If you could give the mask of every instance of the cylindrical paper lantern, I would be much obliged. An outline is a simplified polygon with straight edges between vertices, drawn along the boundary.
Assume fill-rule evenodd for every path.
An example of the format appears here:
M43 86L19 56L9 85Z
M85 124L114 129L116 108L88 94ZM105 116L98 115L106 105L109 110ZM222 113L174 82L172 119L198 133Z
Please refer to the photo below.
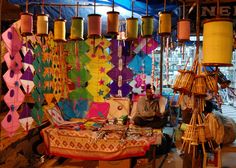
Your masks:
M62 42L66 41L66 20L62 19L56 19L54 22L54 41L64 41Z
M29 13L20 13L21 30L21 35L24 36L29 36L33 34L33 14Z
M48 35L48 15L44 14L41 14L37 15L37 35L41 36L45 36Z
M126 32L127 40L133 40L138 38L138 19L136 18L127 18L126 21Z
M203 29L203 59L202 63L205 65L216 66L228 66L232 65L231 63L232 59L233 35L233 25L232 20L224 18L217 18L209 20L208 20L204 22Z
M91 37L100 37L101 35L101 15L97 14L91 14L89 15L88 16L88 35L89 39Z
M161 36L165 36L170 35L171 31L171 14L170 12L162 11L164 12L160 12L159 15L159 28L158 32Z
M178 41L182 42L187 41L191 40L190 39L190 20L188 19L182 19L178 21L177 26L177 35Z
M82 17L72 17L72 20L70 34L70 39L73 40L83 40L84 26L84 21Z
M109 34L113 34L117 35L119 30L119 12L111 11L109 12L107 12L107 33Z
M141 33L142 37L151 37L153 33L154 25L154 20L153 16L143 16L142 19L142 26Z

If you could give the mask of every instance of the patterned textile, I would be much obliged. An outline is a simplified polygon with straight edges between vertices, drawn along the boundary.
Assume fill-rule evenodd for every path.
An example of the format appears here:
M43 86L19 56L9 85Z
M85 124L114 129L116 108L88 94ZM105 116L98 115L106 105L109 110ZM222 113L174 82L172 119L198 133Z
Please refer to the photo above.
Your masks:
M147 138L145 137L141 137L137 139L126 139L122 140L112 139L95 139L93 132L84 132L72 130L66 130L54 128L49 128L42 129L42 133L44 140L46 146L49 154L66 157L78 159L89 160L110 160L119 159L136 156L143 156L149 148L150 144L154 143L154 138L156 141L156 137Z

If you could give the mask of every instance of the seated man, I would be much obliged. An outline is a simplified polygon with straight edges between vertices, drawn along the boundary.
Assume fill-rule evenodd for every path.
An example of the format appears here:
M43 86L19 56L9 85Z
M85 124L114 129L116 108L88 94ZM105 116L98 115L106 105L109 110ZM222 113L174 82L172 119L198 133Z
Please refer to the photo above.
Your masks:
M148 84L146 86L146 96L143 96L138 99L137 108L136 114L135 114L133 118L134 122L135 125L142 126L150 127L155 128L163 128L167 122L167 118L161 113L160 98L154 97L154 95L152 92L151 86L152 85ZM155 92L155 87L153 89Z

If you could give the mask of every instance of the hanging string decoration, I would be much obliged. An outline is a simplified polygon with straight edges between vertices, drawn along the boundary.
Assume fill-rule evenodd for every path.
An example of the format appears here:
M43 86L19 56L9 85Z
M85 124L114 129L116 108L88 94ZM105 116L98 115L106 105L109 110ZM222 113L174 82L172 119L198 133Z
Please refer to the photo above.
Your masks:
M9 111L2 121L1 120L1 125L4 130L6 131L8 136L13 136L20 126L19 119L19 115L17 111L23 102L25 97L20 87L21 85L20 79L22 75L21 71L22 65L21 61L21 57L19 53L22 43L15 27L11 26L10 28L5 31L2 35L2 38L5 45L8 51L9 52L4 55L4 59L8 68L6 72L3 76L3 78L9 90L3 98L4 101L9 109Z
M107 47L110 46L110 42L105 38L98 39L94 40L89 39L85 42L91 46L91 42L93 47L95 46L95 48L90 49L87 54L91 61L87 64L87 67L90 73L91 77L92 78L88 81L88 85L87 88L93 97L93 100L97 102L103 102L105 97L106 97L110 90L108 86L107 86L110 82L111 80L107 74L107 73L112 67L112 66L109 62L110 59L111 61L111 57L106 50ZM95 41L101 41L96 46Z
M46 39L46 43L41 47L39 46L35 48L35 50L36 54L40 56L42 53L42 59L44 67L44 75L43 73L44 81L44 97L48 105L49 104L52 102L52 101L54 97L53 90L53 78L52 74L53 74L52 60L52 56L54 49L55 43L53 39L53 35L52 32L49 32L49 34L47 38Z
M101 37L102 28L101 25L102 21L101 20L101 16L100 14L96 14L96 0L94 0L94 14L92 14L88 15L88 38L97 38Z
M79 10L78 12L79 7L79 3L77 3L76 10L77 8L76 15L77 16L72 17L71 25L70 34L70 39L73 40L83 40L84 28L84 19L82 17L78 17Z
M43 77L44 71L44 65L42 55L42 49L40 45L38 44L36 44L34 49L35 59L33 63L35 70L35 74L33 78L33 80L35 84L36 87L34 89L32 93L32 96L35 102L34 106L32 110L32 116L38 125L41 125L43 119L43 115L44 115L42 106L44 102L45 98L44 97L44 75Z
M86 65L90 60L86 54L89 48L89 45L83 41L78 41L80 42L69 42L67 45L68 56L66 60L69 66L68 74L69 82L69 90L70 88L69 98L75 102L77 100L91 100L92 98L91 94L87 91L86 86L88 81L91 77L91 76L88 71ZM78 47L75 52L75 46L79 46Z
M113 0L112 7L112 11L107 12L107 34L114 35L118 35L119 27L119 12L114 11L114 0Z
M132 88L129 84L133 77L133 75L132 71L128 68L127 69L127 65L132 58L131 56L125 56L123 51L124 49L123 42L119 41L115 39L113 39L112 38L110 47L111 51L111 55L112 57L111 62L114 66L107 74L113 81L109 87L110 87L110 94L113 96L125 97L129 94L132 89Z

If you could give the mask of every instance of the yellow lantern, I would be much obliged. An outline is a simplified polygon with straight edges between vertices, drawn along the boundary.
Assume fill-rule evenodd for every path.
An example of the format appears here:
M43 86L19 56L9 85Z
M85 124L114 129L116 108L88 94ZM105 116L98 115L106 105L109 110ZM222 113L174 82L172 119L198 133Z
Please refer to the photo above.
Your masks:
M171 31L171 14L170 12L162 11L164 12L160 12L159 15L159 28L158 33L162 36L166 36L170 35Z
M84 28L84 21L82 17L72 17L72 20L70 34L70 39L73 40L83 40Z
M203 29L203 59L202 63L205 65L214 66L231 66L232 57L233 41L233 25L232 20L224 18L217 18L213 19L207 20L204 22Z
M66 20L62 19L56 19L54 22L54 41L58 41L58 42L62 41L62 42L66 41Z
M45 36L48 35L48 15L44 14L38 14L37 17L37 35L41 36Z
M153 16L142 16L142 26L141 33L142 37L151 37L153 33L154 25L154 20Z
M127 40L133 40L138 38L138 20L139 19L135 18L131 17L133 18L127 18L126 21L126 34Z

